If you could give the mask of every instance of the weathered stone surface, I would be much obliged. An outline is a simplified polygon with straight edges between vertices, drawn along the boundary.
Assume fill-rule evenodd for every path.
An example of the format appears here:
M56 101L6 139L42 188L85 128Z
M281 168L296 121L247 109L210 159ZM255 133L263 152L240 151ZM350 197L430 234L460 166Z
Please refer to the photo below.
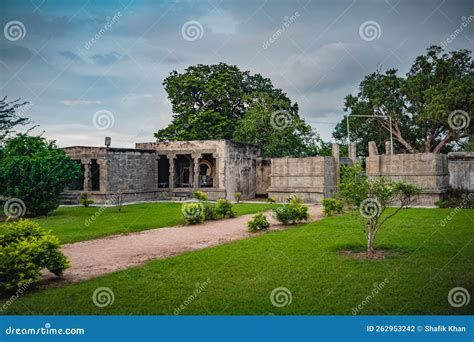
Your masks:
M449 183L450 186L457 189L462 189L470 191L474 191L474 152L453 152L448 154Z

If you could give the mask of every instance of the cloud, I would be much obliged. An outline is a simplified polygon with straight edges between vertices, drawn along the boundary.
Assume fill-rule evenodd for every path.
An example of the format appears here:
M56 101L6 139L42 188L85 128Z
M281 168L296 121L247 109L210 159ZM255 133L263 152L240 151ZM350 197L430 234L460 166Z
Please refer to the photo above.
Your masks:
M96 104L102 104L102 101L92 100L64 100L60 102L67 106L73 107L74 106L78 106Z
M114 51L114 52L102 54L96 54L90 57L96 64L101 65L108 65L116 63L116 62L129 59L128 55L122 54L119 53Z
M12 62L20 62L28 60L33 56L33 52L29 49L22 46L11 46L13 47L9 47L0 49L0 60L2 60Z
M82 58L78 55L70 51L59 51L58 54L59 54L67 59L77 62L82 62Z

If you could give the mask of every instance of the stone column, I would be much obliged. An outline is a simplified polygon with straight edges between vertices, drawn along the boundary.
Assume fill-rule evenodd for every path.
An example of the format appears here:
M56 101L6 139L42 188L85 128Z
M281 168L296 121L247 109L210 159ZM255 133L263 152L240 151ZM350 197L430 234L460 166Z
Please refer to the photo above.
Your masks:
M156 188L158 191L159 187L159 164L160 156L157 156L156 159Z
M390 141L385 141L385 153L386 155L390 155L392 154L391 143Z
M107 160L105 159L98 159L97 162L99 165L99 171L100 175L99 180L100 192L105 193L107 192L108 188L108 181L107 177L108 171Z
M219 176L220 178L219 171L219 157L217 153L213 153L212 155L214 159L214 167L213 184L213 188L219 188Z
M334 167L335 179L336 189L340 188L339 187L340 181L340 158L339 145L337 144L333 144L332 147L332 154L334 162Z
M369 153L369 157L378 155L378 152L376 144L374 141L369 141L368 145Z
M168 154L167 157L169 161L169 188L172 189L174 188L174 183L175 179L174 174L174 165L175 159L178 157L174 154Z
M192 154L193 162L193 169L194 173L193 178L193 188L195 189L199 188L199 159L201 158L201 154Z
M84 174L83 191L86 192L90 191L92 183L91 185L91 160L89 159L82 159L81 162L84 167Z
M349 157L352 161L353 164L356 164L357 160L356 153L356 143L354 142L352 142L348 144L348 153Z

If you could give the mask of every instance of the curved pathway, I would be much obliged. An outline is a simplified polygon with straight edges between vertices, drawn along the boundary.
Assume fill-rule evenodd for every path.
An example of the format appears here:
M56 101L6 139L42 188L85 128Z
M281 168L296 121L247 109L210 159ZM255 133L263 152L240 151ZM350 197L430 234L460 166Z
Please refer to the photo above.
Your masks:
M254 214L244 215L234 218L214 221L207 221L202 224L152 229L135 233L115 235L93 240L63 245L61 250L71 260L71 267L67 270L62 278L58 278L46 271L44 275L45 280L55 282L79 282L112 272L144 264L151 260L170 257L190 251L197 250L259 235L247 231L247 223ZM322 207L318 205L308 206L311 215L310 222L322 218ZM271 218L271 213L267 213L271 226L270 231L286 228Z

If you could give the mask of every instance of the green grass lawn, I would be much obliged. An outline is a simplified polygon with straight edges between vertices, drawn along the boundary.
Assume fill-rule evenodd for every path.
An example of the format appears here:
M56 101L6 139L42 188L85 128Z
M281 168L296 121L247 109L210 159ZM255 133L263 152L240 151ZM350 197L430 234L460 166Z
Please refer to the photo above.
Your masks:
M58 236L62 243L68 243L87 240L113 234L140 231L148 229L184 224L185 220L181 212L181 203L169 202L156 202L128 205L123 206L121 212L118 212L117 208L113 207L102 208L98 207L61 207L56 210L49 216L33 220L40 223L42 227L52 231L54 235ZM264 204L240 203L233 206L238 215L248 214L277 207L273 204ZM91 223L88 227L85 223L89 219ZM92 217L96 217L96 220L90 220Z
M381 229L376 241L376 247L388 249L393 255L386 260L364 260L341 256L340 251L346 249L364 250L365 240L357 221L350 213L282 231L266 233L257 237L149 263L144 266L118 272L78 284L52 288L32 290L15 301L4 313L9 314L120 314L173 314L182 304L181 315L205 314L226 315L244 314L275 315L341 314L348 315L371 294L377 285L384 281L386 285L366 302L358 314L474 314L473 286L474 282L474 224L474 210L461 210L443 227L440 222L451 213L453 209L409 209L402 211L386 226ZM454 287L464 287L471 292L471 304L458 308L450 307L447 293ZM113 305L101 308L93 304L92 295L98 287L108 287L114 292ZM273 306L269 294L277 287L285 287L291 292L292 302L282 308Z

